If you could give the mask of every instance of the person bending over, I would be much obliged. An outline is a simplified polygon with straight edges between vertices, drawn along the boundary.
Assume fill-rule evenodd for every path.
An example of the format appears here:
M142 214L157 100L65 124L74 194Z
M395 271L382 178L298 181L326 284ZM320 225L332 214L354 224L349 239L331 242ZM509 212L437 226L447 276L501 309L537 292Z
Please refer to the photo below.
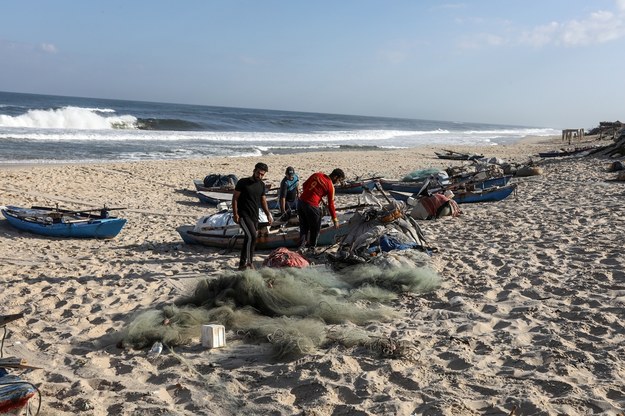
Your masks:
M319 172L313 174L304 182L302 192L298 201L298 212L300 227L300 249L304 246L309 250L315 250L321 226L322 212L320 206L323 197L327 197L328 206L335 228L339 228L339 223L336 212L334 201L335 190L334 185L344 180L345 176L344 171L336 167L329 176L323 173Z
M265 184L262 180L264 176L268 171L268 165L259 162L255 166L252 176L238 180L235 186L232 201L233 218L236 223L239 224L244 234L244 239L241 251L239 265L239 270L244 270L250 268L254 268L253 261L257 238L259 219L259 210L261 207L267 217L269 224L274 222L267 204L265 189Z

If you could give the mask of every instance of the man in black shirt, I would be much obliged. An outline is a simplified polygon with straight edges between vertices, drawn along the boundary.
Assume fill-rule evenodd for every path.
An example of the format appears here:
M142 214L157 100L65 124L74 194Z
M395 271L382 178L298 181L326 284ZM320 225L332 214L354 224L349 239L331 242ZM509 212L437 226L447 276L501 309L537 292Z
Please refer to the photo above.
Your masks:
M234 221L240 225L244 235L244 239L240 257L239 270L244 270L250 268L254 269L253 260L257 237L259 218L259 209L262 208L267 217L269 224L273 223L273 219L268 207L265 192L265 184L262 179L268 170L267 165L259 162L255 166L252 177L240 179L236 184L232 201L233 217Z

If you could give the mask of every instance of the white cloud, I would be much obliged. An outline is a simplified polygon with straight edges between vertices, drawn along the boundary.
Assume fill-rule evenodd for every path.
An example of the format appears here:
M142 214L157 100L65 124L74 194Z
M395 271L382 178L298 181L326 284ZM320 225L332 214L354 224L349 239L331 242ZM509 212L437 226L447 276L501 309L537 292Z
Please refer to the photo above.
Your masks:
M58 52L58 51L57 47L53 44L46 43L42 43L41 45L40 43L40 49L45 52L48 53L54 54Z
M549 44L569 46L582 46L612 41L625 36L625 14L617 14L607 11L598 11L590 14L589 17L583 20L573 20L563 23L552 22L551 24L538 27L529 32L523 34L520 39L521 43L536 46L541 46Z
M562 22L553 21L547 24L538 26L516 35L511 34L505 37L497 35L480 34L460 41L460 48L473 48L489 46L500 46L506 44L515 44L529 45L535 47L542 47L548 45L574 47L605 43L625 37L625 0L615 0L616 11L599 10L591 13L585 19Z

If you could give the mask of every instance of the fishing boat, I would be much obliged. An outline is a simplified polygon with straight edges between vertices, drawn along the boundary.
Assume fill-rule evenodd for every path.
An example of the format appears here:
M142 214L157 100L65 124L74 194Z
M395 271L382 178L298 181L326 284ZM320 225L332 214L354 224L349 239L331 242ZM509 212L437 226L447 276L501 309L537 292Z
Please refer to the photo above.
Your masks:
M176 229L186 244L198 244L218 248L241 248L244 237L238 224L234 223L231 212L223 212L201 218L196 225L183 225ZM300 242L299 226L295 226L287 224L277 226L267 227L265 232L261 231L257 240L256 249L261 250L272 250L279 247L294 248L298 247ZM330 217L323 217L317 245L323 246L335 244L336 240L347 233L347 223L354 213L344 213L339 216L339 228L334 228ZM266 221L261 215L260 226L267 225Z
M224 192L208 191L197 191L196 194L201 203L210 205L215 206L222 202L231 203L233 195L233 193Z
M564 157L569 156L580 155L586 152L588 152L597 148L597 146L586 146L584 147L578 147L571 149L565 149L555 150L544 152L539 152L539 157L547 158L554 157Z
M459 191L454 191L454 195L453 199L459 204L466 203L493 202L502 200L506 198L515 191L517 184L511 184L505 186L471 190Z
M10 374L8 370L14 368L37 368L26 364L25 360L14 357L3 358L2 344L0 344L0 414L10 414L12 415L23 414L23 409L27 407L29 399L33 397L37 392L35 385L27 381L21 379L19 376ZM0 315L0 326L6 330L5 325L13 321L24 317L24 313L17 313L19 314Z
M196 191L209 192L217 192L228 193L233 194L236 183L236 180L233 183L232 181L226 184L214 186L206 186L204 180L195 179L193 181ZM268 183L265 183L266 191L269 191L272 187L272 185ZM235 180L236 176L230 174L229 177L234 177Z
M440 159L453 160L474 160L479 159L485 157L480 154L471 154L458 152L450 150L443 150L445 153L435 152L436 156Z
M377 179L375 177L370 179L350 181L345 181L342 183L334 186L336 194L360 194L366 190L372 190L375 188Z
M230 206L233 198L233 193L221 192L197 191L196 194L201 203L213 206L217 206L221 203L225 203L226 206ZM279 209L279 204L277 194L274 193L266 195L269 209Z
M21 414L19 412L28 405L28 401L38 392L32 383L22 380L19 376L8 374L5 369L0 367L0 414Z
M66 210L55 207L36 207L28 208L13 206L8 206L1 209L2 214L11 225L18 229L41 235L53 237L88 238L113 238L118 234L126 223L126 219L109 216L109 211L122 208L113 208L91 209L79 211Z
M223 174L208 174L204 179L200 180L197 179L193 181L197 191L216 191L218 192L231 190L229 191L232 192L238 180L237 176L233 174L221 175Z
M468 203L489 202L500 201L506 198L516 190L516 183L503 186L496 186L484 188L477 188L470 190L466 189L460 190L453 190L453 200L459 204L464 203ZM406 201L410 198L414 198L416 194L407 192L395 191L392 190L388 193L395 199L401 201Z
M484 189L496 186L504 186L508 184L512 177L512 175L505 175L498 177L494 177L478 180L474 179L474 177L467 177L460 179L452 178L451 182L447 180L447 185L437 187L443 190L449 189L453 190L456 188L461 187L471 189ZM422 190L424 186L428 186L428 189L437 188L436 183L427 184L426 182L396 182L392 183L387 183L385 190L391 190L403 193L417 193Z
M415 193L420 191L425 184L436 184L439 186L446 186L451 183L448 174L444 171L431 171L431 173L423 176L418 176L413 180L398 180L380 179L379 182L383 190L393 190L403 192L411 192Z

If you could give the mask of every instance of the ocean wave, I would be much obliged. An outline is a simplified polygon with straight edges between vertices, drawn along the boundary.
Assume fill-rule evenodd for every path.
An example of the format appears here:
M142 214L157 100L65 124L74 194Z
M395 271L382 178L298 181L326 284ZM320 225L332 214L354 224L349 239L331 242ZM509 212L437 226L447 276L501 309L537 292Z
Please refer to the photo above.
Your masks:
M19 115L0 115L0 127L50 129L89 130L120 129L136 129L137 118L131 115L124 115L104 116L97 113L107 113L114 110L107 109L87 108L67 106L61 108L40 110L42 109L30 109L26 113Z

